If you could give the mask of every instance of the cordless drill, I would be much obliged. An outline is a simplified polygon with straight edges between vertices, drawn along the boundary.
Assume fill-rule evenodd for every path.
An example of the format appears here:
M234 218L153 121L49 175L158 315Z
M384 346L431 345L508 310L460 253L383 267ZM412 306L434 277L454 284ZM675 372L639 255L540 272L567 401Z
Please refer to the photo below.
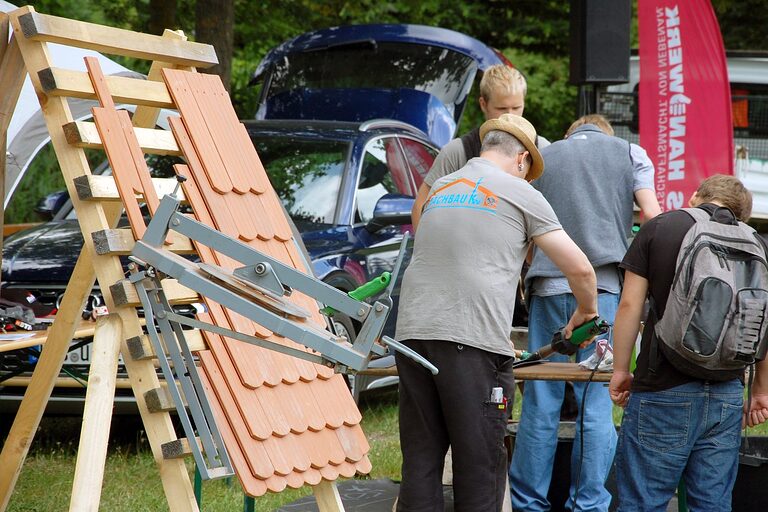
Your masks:
M524 362L530 362L546 358L555 352L569 356L575 354L581 344L597 336L608 332L610 326L608 322L598 316L576 327L573 331L570 338L565 338L565 327L555 333L549 346L546 346L525 358L526 353L521 354Z

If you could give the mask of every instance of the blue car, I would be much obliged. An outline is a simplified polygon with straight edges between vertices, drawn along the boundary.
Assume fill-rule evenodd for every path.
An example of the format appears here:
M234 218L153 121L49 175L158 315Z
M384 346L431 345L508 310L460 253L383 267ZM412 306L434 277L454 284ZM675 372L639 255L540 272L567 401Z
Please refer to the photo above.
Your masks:
M410 212L415 194L441 146L454 136L477 74L492 64L508 63L498 52L463 34L440 28L410 25L367 25L331 28L304 34L273 49L264 57L253 77L262 87L256 119L244 122L274 187L305 244L317 277L346 292L393 268L404 232L410 230ZM3 252L2 287L46 307L55 306L62 296L83 242L76 220L66 206L57 210L52 221L7 238ZM80 347L64 364L83 368L89 363L89 351ZM334 316L336 330L353 333L358 326L344 315ZM393 382L389 379L370 382L360 377L353 387L356 395L367 388ZM150 165L160 177L170 166L154 156ZM397 300L384 332L394 333ZM4 387L0 406L14 394ZM95 289L86 307L100 303ZM59 195L44 202L59 206ZM0 383L2 387L4 361L0 359ZM5 368L9 367L10 356L5 357Z

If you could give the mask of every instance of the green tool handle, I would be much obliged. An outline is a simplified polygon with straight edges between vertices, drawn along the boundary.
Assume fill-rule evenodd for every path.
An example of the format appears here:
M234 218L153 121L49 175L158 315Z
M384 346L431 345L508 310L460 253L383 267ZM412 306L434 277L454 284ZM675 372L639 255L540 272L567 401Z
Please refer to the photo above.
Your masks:
M587 341L600 334L607 332L609 326L608 322L598 316L597 316L592 319L577 327L573 331L569 341L575 345L579 345Z
M390 272L383 272L381 275L364 284L352 291L348 293L349 296L357 300L361 301L378 294L385 290L391 280L391 276Z
M348 296L356 300L361 301L378 294L385 290L391 280L391 272L383 272L381 275L360 286L354 290L348 292ZM319 310L324 314L331 316L337 311L329 305Z

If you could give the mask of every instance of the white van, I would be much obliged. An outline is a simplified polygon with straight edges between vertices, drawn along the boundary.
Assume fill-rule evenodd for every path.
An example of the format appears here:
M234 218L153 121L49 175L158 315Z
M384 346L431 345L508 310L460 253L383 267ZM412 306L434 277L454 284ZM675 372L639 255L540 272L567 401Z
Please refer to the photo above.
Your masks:
M753 193L753 219L768 220L768 52L727 51L726 55L729 79L731 85L736 173ZM606 91L601 94L599 111L611 121L617 135L635 143L639 142L637 99L637 86L639 79L639 58L633 54L630 63L630 81L625 84L609 86Z

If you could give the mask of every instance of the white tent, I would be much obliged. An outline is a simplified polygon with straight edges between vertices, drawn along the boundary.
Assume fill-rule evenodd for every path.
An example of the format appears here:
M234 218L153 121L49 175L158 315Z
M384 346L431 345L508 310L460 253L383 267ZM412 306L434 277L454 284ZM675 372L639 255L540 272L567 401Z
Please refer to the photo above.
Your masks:
M18 102L11 119L8 131L5 177L5 191L4 206L7 206L26 169L33 158L50 139L34 89L28 76L23 86ZM52 60L59 67L86 71L84 57L89 56L97 57L105 75L142 76L93 51L54 44L48 45ZM97 104L90 100L68 99L74 119L79 120L91 116L91 108ZM0 11L7 12L15 10L16 6L4 0L0 0Z

